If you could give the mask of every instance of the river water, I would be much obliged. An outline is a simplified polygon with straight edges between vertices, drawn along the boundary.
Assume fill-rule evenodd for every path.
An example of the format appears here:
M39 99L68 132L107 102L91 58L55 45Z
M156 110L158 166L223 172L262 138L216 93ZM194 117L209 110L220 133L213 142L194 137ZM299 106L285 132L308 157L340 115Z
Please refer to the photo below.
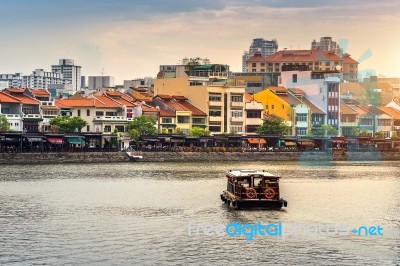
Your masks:
M338 162L331 165L300 164L296 162L248 162L138 163L91 164L0 166L0 265L183 265L187 264L208 265L258 265L263 264L286 265L322 264L327 265L400 265L400 179L398 162L381 162L359 163ZM280 184L282 197L288 201L288 208L280 211L233 211L223 205L218 195L226 188L225 172L229 169L265 169L282 177ZM297 234L283 238L279 236L255 236L250 240L246 240L246 236L210 235L202 229L220 224L255 224L260 221L264 224L273 223L302 224ZM307 234L303 229L311 224L321 226L332 224L345 224L352 228L380 226L382 235L352 233L345 235Z

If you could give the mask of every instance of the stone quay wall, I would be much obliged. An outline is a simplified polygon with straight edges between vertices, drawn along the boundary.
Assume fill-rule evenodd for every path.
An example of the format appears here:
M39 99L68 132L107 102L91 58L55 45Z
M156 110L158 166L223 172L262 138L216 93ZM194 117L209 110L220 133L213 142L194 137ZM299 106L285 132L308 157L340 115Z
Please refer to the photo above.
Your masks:
M395 161L400 160L400 152L378 152L380 151L338 153L315 151L310 152L142 152L143 159L138 160L144 162L176 162L199 161L302 161L306 162L319 161ZM130 162L124 152L93 152L61 153L0 153L0 164L52 164L75 163L107 163Z

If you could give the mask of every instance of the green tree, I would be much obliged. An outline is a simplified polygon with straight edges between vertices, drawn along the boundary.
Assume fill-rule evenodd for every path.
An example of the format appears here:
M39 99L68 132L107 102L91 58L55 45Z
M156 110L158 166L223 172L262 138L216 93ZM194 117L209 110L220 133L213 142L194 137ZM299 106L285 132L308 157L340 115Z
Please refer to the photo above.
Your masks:
M7 119L6 116L2 115L0 115L0 131L9 131L10 129L10 127Z
M271 117L272 118L265 119L262 125L260 125L257 129L257 133L260 134L280 135L284 135L287 131L288 127L285 123L283 119L279 118Z
M157 134L157 130L155 126L156 124L156 119L143 116L139 116L141 117L136 117L131 121L127 124L127 131L131 138L134 142L138 143L139 141L140 136L153 136Z
M398 138L398 135L396 131L392 131L392 138Z
M375 137L378 138L384 138L384 133L381 131L379 131L375 133Z
M351 129L351 133L350 131L351 136L359 136L360 134L360 129L358 127L354 127Z
M190 58L187 64L188 65L192 66L199 65L200 65L200 62L201 58L199 57L195 57L197 58Z
M312 131L312 132L314 136L337 136L338 132L338 130L334 127L330 125L326 124L324 124L317 128L314 128Z
M364 137L368 136L368 131L366 129L362 129L358 136L364 136Z
M209 131L204 129L205 128L198 127L194 127L189 131L189 135L192 136L209 136L210 134L210 132Z
M59 116L52 118L50 121L50 125L55 128L59 131L68 132L78 131L80 132L83 127L87 125L86 121L79 117L63 116Z

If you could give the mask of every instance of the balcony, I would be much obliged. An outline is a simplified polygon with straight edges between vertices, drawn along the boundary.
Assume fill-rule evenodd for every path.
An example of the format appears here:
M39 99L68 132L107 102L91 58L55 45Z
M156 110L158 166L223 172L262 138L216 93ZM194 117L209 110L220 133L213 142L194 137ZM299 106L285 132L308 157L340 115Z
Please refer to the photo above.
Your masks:
M23 120L26 121L43 121L42 115L40 114L24 114L23 116Z
M127 118L124 116L96 116L93 121L94 122L124 122L131 121L134 119L132 118Z
M223 106L223 102L221 101L209 101L208 105L211 106L215 106L222 107Z
M209 116L209 122L220 122L224 119L223 118L222 116Z
M231 102L231 107L244 107L244 102Z
M244 117L231 117L231 122L244 122Z
M20 119L21 117L21 115L17 114L1 114L4 116L8 119Z

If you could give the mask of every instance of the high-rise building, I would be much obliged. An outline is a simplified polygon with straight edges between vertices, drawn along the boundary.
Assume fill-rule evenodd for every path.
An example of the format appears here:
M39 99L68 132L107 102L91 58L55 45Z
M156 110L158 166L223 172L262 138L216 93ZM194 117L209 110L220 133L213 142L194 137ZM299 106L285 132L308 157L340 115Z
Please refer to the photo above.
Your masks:
M21 88L22 86L22 73L17 73L13 74L0 74L0 80L3 84L7 83L6 86L8 88Z
M339 55L342 54L342 50L340 48L338 43L333 41L332 38L333 37L321 37L320 40L320 42L316 42L316 40L313 40L312 44L311 42L311 49L314 50L335 51L334 52Z
M96 90L102 88L110 87L114 87L115 86L114 81L114 77L110 76L89 76L88 79L88 89L91 90Z
M261 53L261 55L265 57L274 53L278 50L278 44L276 39L270 40L266 40L262 38L254 38L252 42L248 51L244 51L243 55L242 56L242 72L248 72L247 63L247 59L254 55L257 52Z
M28 75L22 76L22 88L26 88L47 89L49 84L69 84L70 80L65 80L63 79L63 75L61 73L44 71L43 69L37 69L33 71L31 75Z
M52 72L58 73L62 74L64 79L70 81L69 83L73 85L74 90L80 90L81 88L81 66L78 66L74 64L74 60L70 59L59 59L59 64L57 65L52 65Z

